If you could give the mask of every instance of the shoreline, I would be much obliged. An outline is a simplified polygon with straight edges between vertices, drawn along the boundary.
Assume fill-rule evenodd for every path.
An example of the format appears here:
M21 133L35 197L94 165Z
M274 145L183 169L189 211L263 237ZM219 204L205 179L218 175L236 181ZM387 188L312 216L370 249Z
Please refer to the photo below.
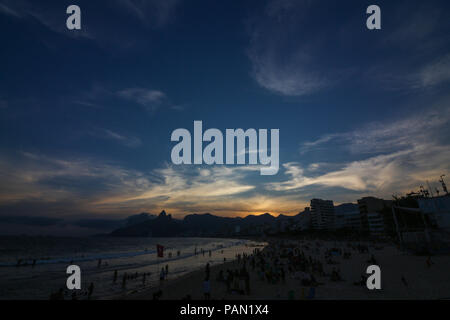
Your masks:
M211 300L300 300L304 299L333 300L412 300L445 299L450 298L450 274L447 269L450 264L450 255L432 256L432 266L427 266L426 257L412 255L400 250L392 243L377 244L368 242L368 252L361 253L356 250L351 250L351 259L332 255L333 264L327 264L324 255L327 250L336 247L344 252L348 251L349 241L301 240L285 240L267 239L268 246L261 251L270 258L273 254L274 260L265 259L272 262L279 258L278 254L283 242L293 243L304 251L306 257L312 257L313 261L320 261L324 270L320 273L309 268L304 272L298 270L288 271L292 265L285 264L285 280L278 280L272 283L268 282L258 269L251 269L247 263L247 267L250 277L250 294L242 294L228 291L225 282L217 280L217 276L222 269L225 275L227 270L237 270L242 268L243 264L236 259L210 267ZM160 286L144 289L138 292L130 292L114 299L135 300L151 300L155 292L162 290L161 300L184 300L189 295L191 300L197 301L204 300L203 283L205 276L204 269L196 270L172 280L167 280ZM365 272L372 255L375 256L382 273L382 285L381 290L369 290L365 285L355 284L361 281L361 277ZM317 283L313 285L305 284L302 279L303 274L313 274ZM341 277L340 281L330 280L330 276L336 269Z

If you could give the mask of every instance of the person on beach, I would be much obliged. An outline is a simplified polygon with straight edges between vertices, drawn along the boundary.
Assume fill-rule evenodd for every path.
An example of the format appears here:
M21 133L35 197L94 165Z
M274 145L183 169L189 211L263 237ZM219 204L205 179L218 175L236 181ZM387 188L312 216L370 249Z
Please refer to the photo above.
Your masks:
M211 297L210 294L211 289L210 284L209 277L206 277L203 283L203 288L204 296L205 300L210 300Z
M165 269L165 276L167 277L169 272L169 268L168 264L166 264Z
M116 269L114 272L113 279L113 284L115 284L117 280L118 273Z
M61 288L55 293L52 293L50 296L50 300L64 300L64 290L65 289Z
M95 283L91 282L88 288L88 300L90 300L93 293L94 288L94 284Z
M205 274L206 278L210 279L209 278L210 274L210 265L211 264L207 263L205 269Z
M100 268L102 263L102 259L100 259L99 258L97 267Z
M160 277L160 282L162 283L164 281L165 277L165 272L164 268L161 268Z
M247 295L250 295L250 276L249 272L246 271L244 275L245 283L245 290Z
M159 290L153 293L153 300L158 300L162 297L163 293L163 291L161 290Z
M408 287L408 284L405 277L402 275L401 280L403 284L407 287Z
M230 293L231 291L231 285L233 281L233 275L232 273L228 268L226 272L227 272L226 278L225 280L227 289L227 293Z
M143 284L145 287L146 279L146 273L144 273L143 276Z
M127 274L126 272L125 272L122 279L122 288L124 289L126 288Z

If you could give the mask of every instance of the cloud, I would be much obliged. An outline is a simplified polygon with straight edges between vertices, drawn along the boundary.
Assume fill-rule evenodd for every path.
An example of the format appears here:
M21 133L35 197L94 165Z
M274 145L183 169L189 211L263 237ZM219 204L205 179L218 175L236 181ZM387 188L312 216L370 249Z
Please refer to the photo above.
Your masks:
M0 223L5 224L3 223L14 224L28 225L35 226L50 226L59 224L62 220L57 218L51 217L46 217L38 216L40 217L26 216L0 216Z
M301 96L316 92L330 85L333 80L317 68L320 61L314 58L316 52L322 44L308 42L303 36L301 40L298 32L306 19L304 12L308 10L311 5L306 1L269 1L263 13L249 22L248 29L250 44L247 52L252 64L252 76L260 86L278 94L290 96ZM297 32L296 42L294 45L292 40Z
M92 135L99 138L108 139L114 141L127 147L134 148L141 146L142 144L141 140L137 137L124 135L108 129L99 128L101 129L96 129L92 131Z
M319 175L308 175L299 163L290 163L284 164L285 172L289 179L281 182L268 184L268 189L278 191L298 190L310 186L317 185L329 188L336 187L368 194L375 194L379 196L389 197L392 193L409 191L412 188L417 188L427 180L433 178L437 178L444 172L450 171L450 166L446 161L450 156L450 148L447 146L435 146L428 145L424 146L418 146L410 150L402 151L386 155L381 155L372 157L359 161L354 161L344 164L344 168Z
M19 18L20 16L17 12L6 5L1 3L0 4L0 12L4 14L9 15L14 17Z
M423 112L396 121L374 122L365 124L363 127L350 132L326 134L313 141L303 142L300 147L300 154L304 154L322 148L332 148L337 146L342 146L353 154L357 155L375 153L392 152L412 147L431 142L444 132L441 129L449 125L450 117L450 108L445 107L443 108L432 108Z
M441 83L448 82L450 79L450 54L448 54L425 66L424 66L417 76L416 86L423 87L428 87L435 86Z
M65 10L70 3L65 6L55 2L37 2L29 0L3 0L0 4L0 12L28 22L36 21L49 30L73 38L88 39L99 45L117 49L127 49L139 43L143 36L150 36L144 32L151 28L160 29L174 20L176 10L181 1L177 0L167 0L163 1L151 0L121 0L109 1L103 5L101 9L102 13L100 17L91 14L99 9L92 1L80 0L75 4L81 8L82 30L67 30L65 22L67 15ZM123 21L131 15L136 19L132 19L126 24L116 22ZM43 39L45 43L49 39Z
M444 30L449 30L450 22L439 4L431 2L414 2L408 3L408 19L404 19L404 12L403 7L396 6L391 9L389 19L394 22L391 27L393 31L380 40L379 47L388 49L392 56L375 63L373 67L369 68L368 76L383 84L387 90L406 91L428 90L446 82L450 79L450 56L448 52L448 37Z
M341 163L329 163L311 164L306 167L298 162L283 163L284 173L288 178L283 181L268 183L266 187L270 190L280 192L304 190L309 187L318 186L324 188L321 193L325 193L333 188L335 195L337 188L343 191L336 197L344 197L348 190L362 194L374 194L384 197L390 197L391 193L406 192L423 184L429 179L436 179L442 174L450 171L450 146L448 142L450 118L450 109L447 105L440 109L428 110L422 114L409 116L405 119L383 123L375 123L369 124L364 128L350 132L325 135L314 141L302 143L300 153L304 155L325 148L327 153L331 155L342 150L349 155L349 161ZM356 160L351 157L362 158Z
M60 6L55 6L43 3L39 3L39 5L31 1L23 0L1 0L4 2L0 4L0 11L20 19L25 20L32 18L50 30L58 33L77 38L77 37L93 39L93 35L84 28L75 32L70 32L67 28L65 22L66 15L65 8L61 8Z
M167 100L167 96L162 91L149 89L139 88L128 88L117 92L118 96L138 104L142 106L152 113L162 106L169 105L169 103Z
M258 168L237 166L235 167L212 167L207 169L203 168L178 166L167 165L167 168L157 169L152 172L157 178L157 182L149 182L147 188L144 192L128 194L124 194L101 200L98 204L124 203L143 202L156 200L164 204L165 207L173 207L180 203L186 204L188 203L192 204L221 203L225 197L240 195L255 188L255 186L242 182L247 173L254 172L260 169Z
M130 13L139 19L140 22L147 26L151 26L160 27L164 26L170 22L173 18L176 10L181 1L177 0L167 0L163 1L151 0L116 0L116 3L120 6L124 8Z
M60 216L91 213L104 214L119 214L166 209L176 213L185 213L189 210L196 212L203 210L217 212L227 208L229 213L256 210L250 208L250 204L256 204L259 209L262 203L274 203L267 200L262 202L254 199L261 199L261 195L252 195L247 192L255 191L255 185L244 181L251 175L259 177L259 166L212 167L182 166L166 165L162 168L152 170L148 172L128 169L116 164L85 158L74 158L62 159L24 151L16 158L0 158L0 175L1 181L0 214L10 213L23 214L29 210L41 213L45 212Z

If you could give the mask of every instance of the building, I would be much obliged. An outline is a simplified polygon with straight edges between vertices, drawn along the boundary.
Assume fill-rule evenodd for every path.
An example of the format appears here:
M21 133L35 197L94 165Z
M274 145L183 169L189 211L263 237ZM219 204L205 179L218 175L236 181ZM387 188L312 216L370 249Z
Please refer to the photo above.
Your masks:
M450 196L444 196L428 198L418 198L418 204L420 209L422 213L428 216L432 224L439 229L450 232Z
M361 230L361 219L358 205L353 203L345 203L334 207L335 213L335 229L349 229L357 231Z
M377 212L372 212L367 214L368 223L369 229L370 234L374 236L380 236L378 237L384 236L386 232L385 227L384 219L382 214Z
M392 201L388 200L381 199L373 197L365 197L358 200L358 204L361 222L361 227L363 232L370 233L371 235L382 236L393 232L393 221L391 209L392 205Z
M334 229L334 222L335 218L334 205L332 200L312 199L310 202L311 218L312 228L319 230L329 230Z

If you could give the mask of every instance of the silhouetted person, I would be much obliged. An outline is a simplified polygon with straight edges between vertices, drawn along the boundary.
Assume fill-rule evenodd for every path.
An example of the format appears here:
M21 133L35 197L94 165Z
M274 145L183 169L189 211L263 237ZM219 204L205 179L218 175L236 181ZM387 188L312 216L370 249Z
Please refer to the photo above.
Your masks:
M117 270L114 271L113 279L113 283L115 284L117 280L118 274Z
M426 261L427 267L430 268L434 263L432 261L430 256L429 255Z
M206 278L210 279L209 278L210 274L210 267L209 263L207 263L205 269L205 274Z
M161 298L163 293L162 290L158 290L157 292L153 293L153 300L159 300Z
M403 284L407 287L408 287L408 284L404 276L402 274L401 280Z
M122 288L124 289L126 288L127 274L126 272L125 272L122 279Z
M93 293L94 289L94 284L95 283L91 282L88 288L88 299L90 299Z
M162 268L160 274L160 282L162 282L165 278L165 273L164 268Z
M203 283L203 287L204 295L205 300L210 300L210 293L211 289L210 284L209 277L206 277Z
M64 300L64 293L63 288L60 288L56 293L52 293L50 296L50 300Z

